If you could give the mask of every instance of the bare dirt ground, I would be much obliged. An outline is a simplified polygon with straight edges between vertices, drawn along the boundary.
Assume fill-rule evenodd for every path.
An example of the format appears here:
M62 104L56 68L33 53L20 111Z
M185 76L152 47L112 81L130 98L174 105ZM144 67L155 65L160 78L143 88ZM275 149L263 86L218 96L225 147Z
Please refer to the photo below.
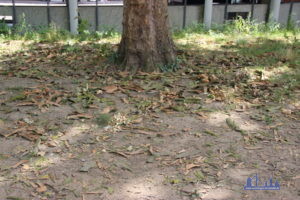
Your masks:
M213 51L198 51L192 50L178 53L184 61L180 70L176 72L147 74L141 73L134 76L121 72L111 74L102 72L103 66L108 67L111 58L106 58L111 49L107 45L83 44L76 46L57 44L36 44L32 45L15 42L8 42L2 45L3 52L0 62L0 199L27 200L53 199L82 200L187 200L191 199L212 200L283 200L300 199L299 145L300 139L299 102L286 97L280 102L275 102L272 95L283 85L276 85L267 79L249 78L247 72L241 69L241 65L252 66L251 62L256 62L226 49L212 57ZM270 191L244 191L247 178L259 174L261 182L272 177L280 183L280 190ZM23 44L23 51L8 51L13 47ZM299 95L299 87L294 87L292 93Z

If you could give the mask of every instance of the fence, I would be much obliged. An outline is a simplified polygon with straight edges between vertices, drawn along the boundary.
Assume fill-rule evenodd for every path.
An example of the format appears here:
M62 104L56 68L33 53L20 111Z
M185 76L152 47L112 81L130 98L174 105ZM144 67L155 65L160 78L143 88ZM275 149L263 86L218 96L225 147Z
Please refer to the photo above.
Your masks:
M15 0L11 0L11 4L0 4L0 17L8 19L12 19L13 24L20 22L24 15L26 23L32 25L33 27L46 26L50 24L54 24L58 27L64 29L69 29L69 11L66 3L60 4L52 3L48 0L45 4L16 4ZM81 19L88 21L91 31L99 30L100 31L109 28L113 28L118 31L122 30L123 5L99 5L97 0L91 4L79 4L79 15ZM250 15L252 19L258 22L267 22L269 5L267 4L227 4L213 4L212 21L213 24L221 24L237 15ZM170 24L173 29L180 29L195 23L202 23L203 21L204 5L185 5L168 6L169 12ZM278 22L281 24L286 25L290 19L299 26L300 24L300 3L295 2L281 4Z

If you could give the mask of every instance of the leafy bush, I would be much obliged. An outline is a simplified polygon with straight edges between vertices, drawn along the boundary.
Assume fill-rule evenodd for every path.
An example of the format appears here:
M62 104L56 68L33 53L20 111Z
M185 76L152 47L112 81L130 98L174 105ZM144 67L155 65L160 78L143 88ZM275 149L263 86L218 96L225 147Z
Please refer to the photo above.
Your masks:
M6 24L4 19L3 19L1 20L0 21L0 35L6 35L10 34L10 29L8 25Z
M234 33L253 34L258 34L281 32L295 32L299 31L299 27L296 26L294 22L291 21L286 27L281 26L280 24L275 22L263 23L259 23L254 20L249 19L251 18L244 19L241 17L239 17L235 20L226 22L225 24L213 24L210 30L206 29L204 25L202 24L193 24L190 26L182 30L175 30L174 33L174 37L179 38L187 37L190 34L207 34L211 35L216 34L224 34L229 35Z

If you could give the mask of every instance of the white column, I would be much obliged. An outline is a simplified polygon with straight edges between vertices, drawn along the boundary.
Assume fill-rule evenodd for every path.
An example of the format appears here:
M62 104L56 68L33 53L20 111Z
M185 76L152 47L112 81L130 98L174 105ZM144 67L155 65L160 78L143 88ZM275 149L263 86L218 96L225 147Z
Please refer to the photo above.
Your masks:
M205 0L204 11L204 23L205 27L209 29L211 28L212 16L213 0Z
M269 19L271 22L278 22L279 17L279 13L280 9L281 0L271 0L270 4L270 8Z
M78 4L77 0L69 0L69 11L70 27L70 32L73 34L78 34Z

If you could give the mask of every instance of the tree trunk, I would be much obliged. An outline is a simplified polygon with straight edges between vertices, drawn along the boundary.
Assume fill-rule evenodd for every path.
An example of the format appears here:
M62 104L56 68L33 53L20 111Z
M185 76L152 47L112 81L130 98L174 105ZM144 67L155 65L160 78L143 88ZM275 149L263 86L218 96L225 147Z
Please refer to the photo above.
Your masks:
M176 59L175 48L169 29L168 12L168 7L167 0L124 0L123 30L121 43L120 44L118 53L124 70L134 72L140 71L149 72L158 71L160 66L174 64Z

